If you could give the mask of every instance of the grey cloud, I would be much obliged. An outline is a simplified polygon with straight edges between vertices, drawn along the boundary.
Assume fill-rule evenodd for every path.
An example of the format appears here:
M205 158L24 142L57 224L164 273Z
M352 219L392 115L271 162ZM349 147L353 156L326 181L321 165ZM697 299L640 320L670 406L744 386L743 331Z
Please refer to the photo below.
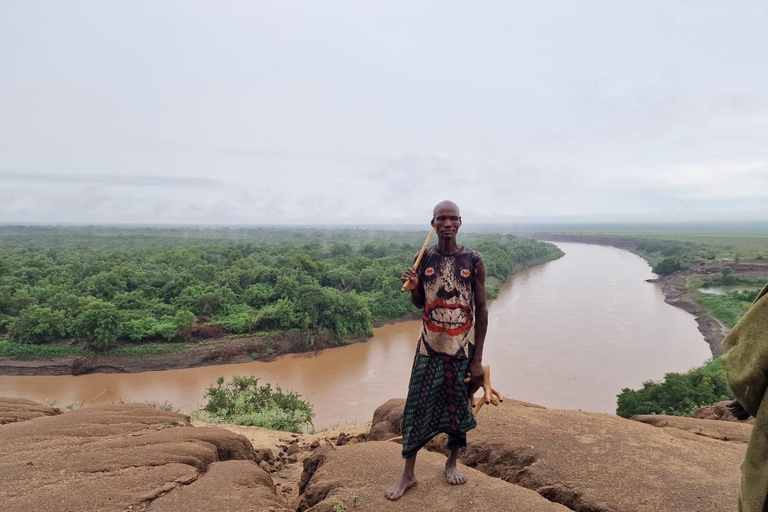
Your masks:
M145 175L95 174L79 174L75 173L59 174L34 172L0 171L0 180L10 182L25 182L53 184L57 183L80 184L93 184L121 186L200 188L218 187L222 185L221 181L215 179L184 176L159 175L155 176Z
M457 162L439 155L424 153L411 152L386 158L378 158L371 161L371 169L362 176L376 187L378 202L387 206L387 210L395 209L400 210L404 209L415 202L427 192L444 189L447 184L453 187L461 185L467 175L467 169L462 170L461 165Z
M631 210L642 221L649 212L673 212L687 206L715 210L768 203L768 184L761 168L768 164L768 76L763 49L768 47L768 4L741 2L738 9L721 1L673 2L653 0L618 7L614 0L467 3L447 0L436 11L431 4L396 0L380 5L362 2L208 2L200 0L167 0L160 9L143 2L45 1L0 3L0 113L0 219L148 222L423 222L435 202L449 197L459 203L465 218L503 219L518 216L620 216ZM663 169L707 169L675 179L664 179ZM734 174L723 162L747 162L755 172Z

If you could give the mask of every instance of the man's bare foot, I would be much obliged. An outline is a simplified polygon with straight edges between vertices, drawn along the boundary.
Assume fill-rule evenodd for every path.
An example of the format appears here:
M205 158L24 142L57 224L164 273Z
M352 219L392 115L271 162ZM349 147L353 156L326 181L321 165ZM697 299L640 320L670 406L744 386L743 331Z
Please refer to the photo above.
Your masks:
M402 475L398 482L389 488L385 492L385 497L390 500L397 500L404 494L406 490L418 483L415 477L407 477L406 475Z
M450 460L446 462L445 473L448 483L452 485L460 485L466 483L467 477L463 474L458 471L455 461L450 461Z

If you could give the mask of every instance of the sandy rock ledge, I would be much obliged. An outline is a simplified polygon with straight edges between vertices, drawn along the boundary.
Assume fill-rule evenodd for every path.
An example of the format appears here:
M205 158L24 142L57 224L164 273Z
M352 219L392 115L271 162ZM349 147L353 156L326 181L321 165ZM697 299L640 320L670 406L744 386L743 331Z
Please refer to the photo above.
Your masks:
M289 511L276 496L270 475L257 465L253 448L245 437L217 428L196 428L189 426L189 417L137 404L121 404L95 407L22 421L10 422L0 426L0 502L4 512L53 511L185 511L196 508L235 511ZM17 420L23 420L29 409L27 404L20 404ZM6 407L4 414L13 418L13 413Z
M478 511L681 512L735 512L741 463L752 426L743 423L694 418L651 416L630 421L612 415L548 409L508 399L500 407L484 407L460 461L470 481L461 486L448 486L444 474L444 438L440 435L419 454L416 471L419 483L394 504L384 498L384 490L398 478L403 464L398 443L384 440L399 436L403 399L391 399L376 410L372 424L306 435L229 425L190 424L189 417L138 404L94 406L75 411L63 411L24 400L0 400L0 510L11 512L33 511L133 511L167 512L197 510L288 512L433 511Z

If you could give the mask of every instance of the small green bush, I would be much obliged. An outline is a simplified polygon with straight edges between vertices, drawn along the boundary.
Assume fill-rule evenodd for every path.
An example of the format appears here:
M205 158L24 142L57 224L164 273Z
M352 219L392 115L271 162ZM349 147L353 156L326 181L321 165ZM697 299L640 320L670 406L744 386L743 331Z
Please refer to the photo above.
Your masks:
M258 385L259 379L251 376L233 376L231 381L225 385L223 376L218 379L215 386L209 387L205 395L208 401L203 410L222 422L239 425L256 426L277 430L300 433L305 426L312 426L313 411L311 405L295 392L285 392L278 386L273 390L270 384Z
M270 357L275 355L276 354L276 350L275 349L271 347L267 347L263 352L257 352L251 353L251 358L255 360L256 360L263 357Z
M667 373L662 382L646 381L640 390L633 390L625 387L617 397L617 415L626 418L642 414L660 414L682 416L690 416L697 408L724 400L733 399L733 395L726 384L725 374L719 359L715 359L702 367L693 369L686 373Z
M677 271L684 269L685 267L679 258L674 257L669 258L665 258L654 267L652 268L653 272L659 275L670 275Z

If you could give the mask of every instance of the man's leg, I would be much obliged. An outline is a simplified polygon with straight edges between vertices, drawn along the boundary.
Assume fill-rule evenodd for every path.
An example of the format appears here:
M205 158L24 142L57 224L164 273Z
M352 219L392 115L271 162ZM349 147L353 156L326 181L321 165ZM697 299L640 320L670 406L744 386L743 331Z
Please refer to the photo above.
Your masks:
M409 384L407 397L403 412L402 424L403 446L403 457L405 461L403 472L399 480L385 491L385 496L391 500L399 499L405 492L409 488L417 483L414 472L416 456L423 443L421 437L426 420L423 418L422 409L419 405L419 397L428 395L432 382L427 377L427 370L430 363L434 363L433 359L416 352Z
M452 485L458 485L463 484L467 481L467 477L457 469L457 460L460 449L466 446L466 438L457 436L449 435L447 446L450 452L445 465L445 473L448 483Z
M445 465L445 473L448 483L452 485L457 485L464 484L467 480L466 476L458 471L456 462L458 457L459 449L451 451Z
M405 460L404 469L399 481L385 491L385 497L391 500L397 500L404 494L406 490L415 485L416 485L417 481L415 477L415 468L416 454Z

